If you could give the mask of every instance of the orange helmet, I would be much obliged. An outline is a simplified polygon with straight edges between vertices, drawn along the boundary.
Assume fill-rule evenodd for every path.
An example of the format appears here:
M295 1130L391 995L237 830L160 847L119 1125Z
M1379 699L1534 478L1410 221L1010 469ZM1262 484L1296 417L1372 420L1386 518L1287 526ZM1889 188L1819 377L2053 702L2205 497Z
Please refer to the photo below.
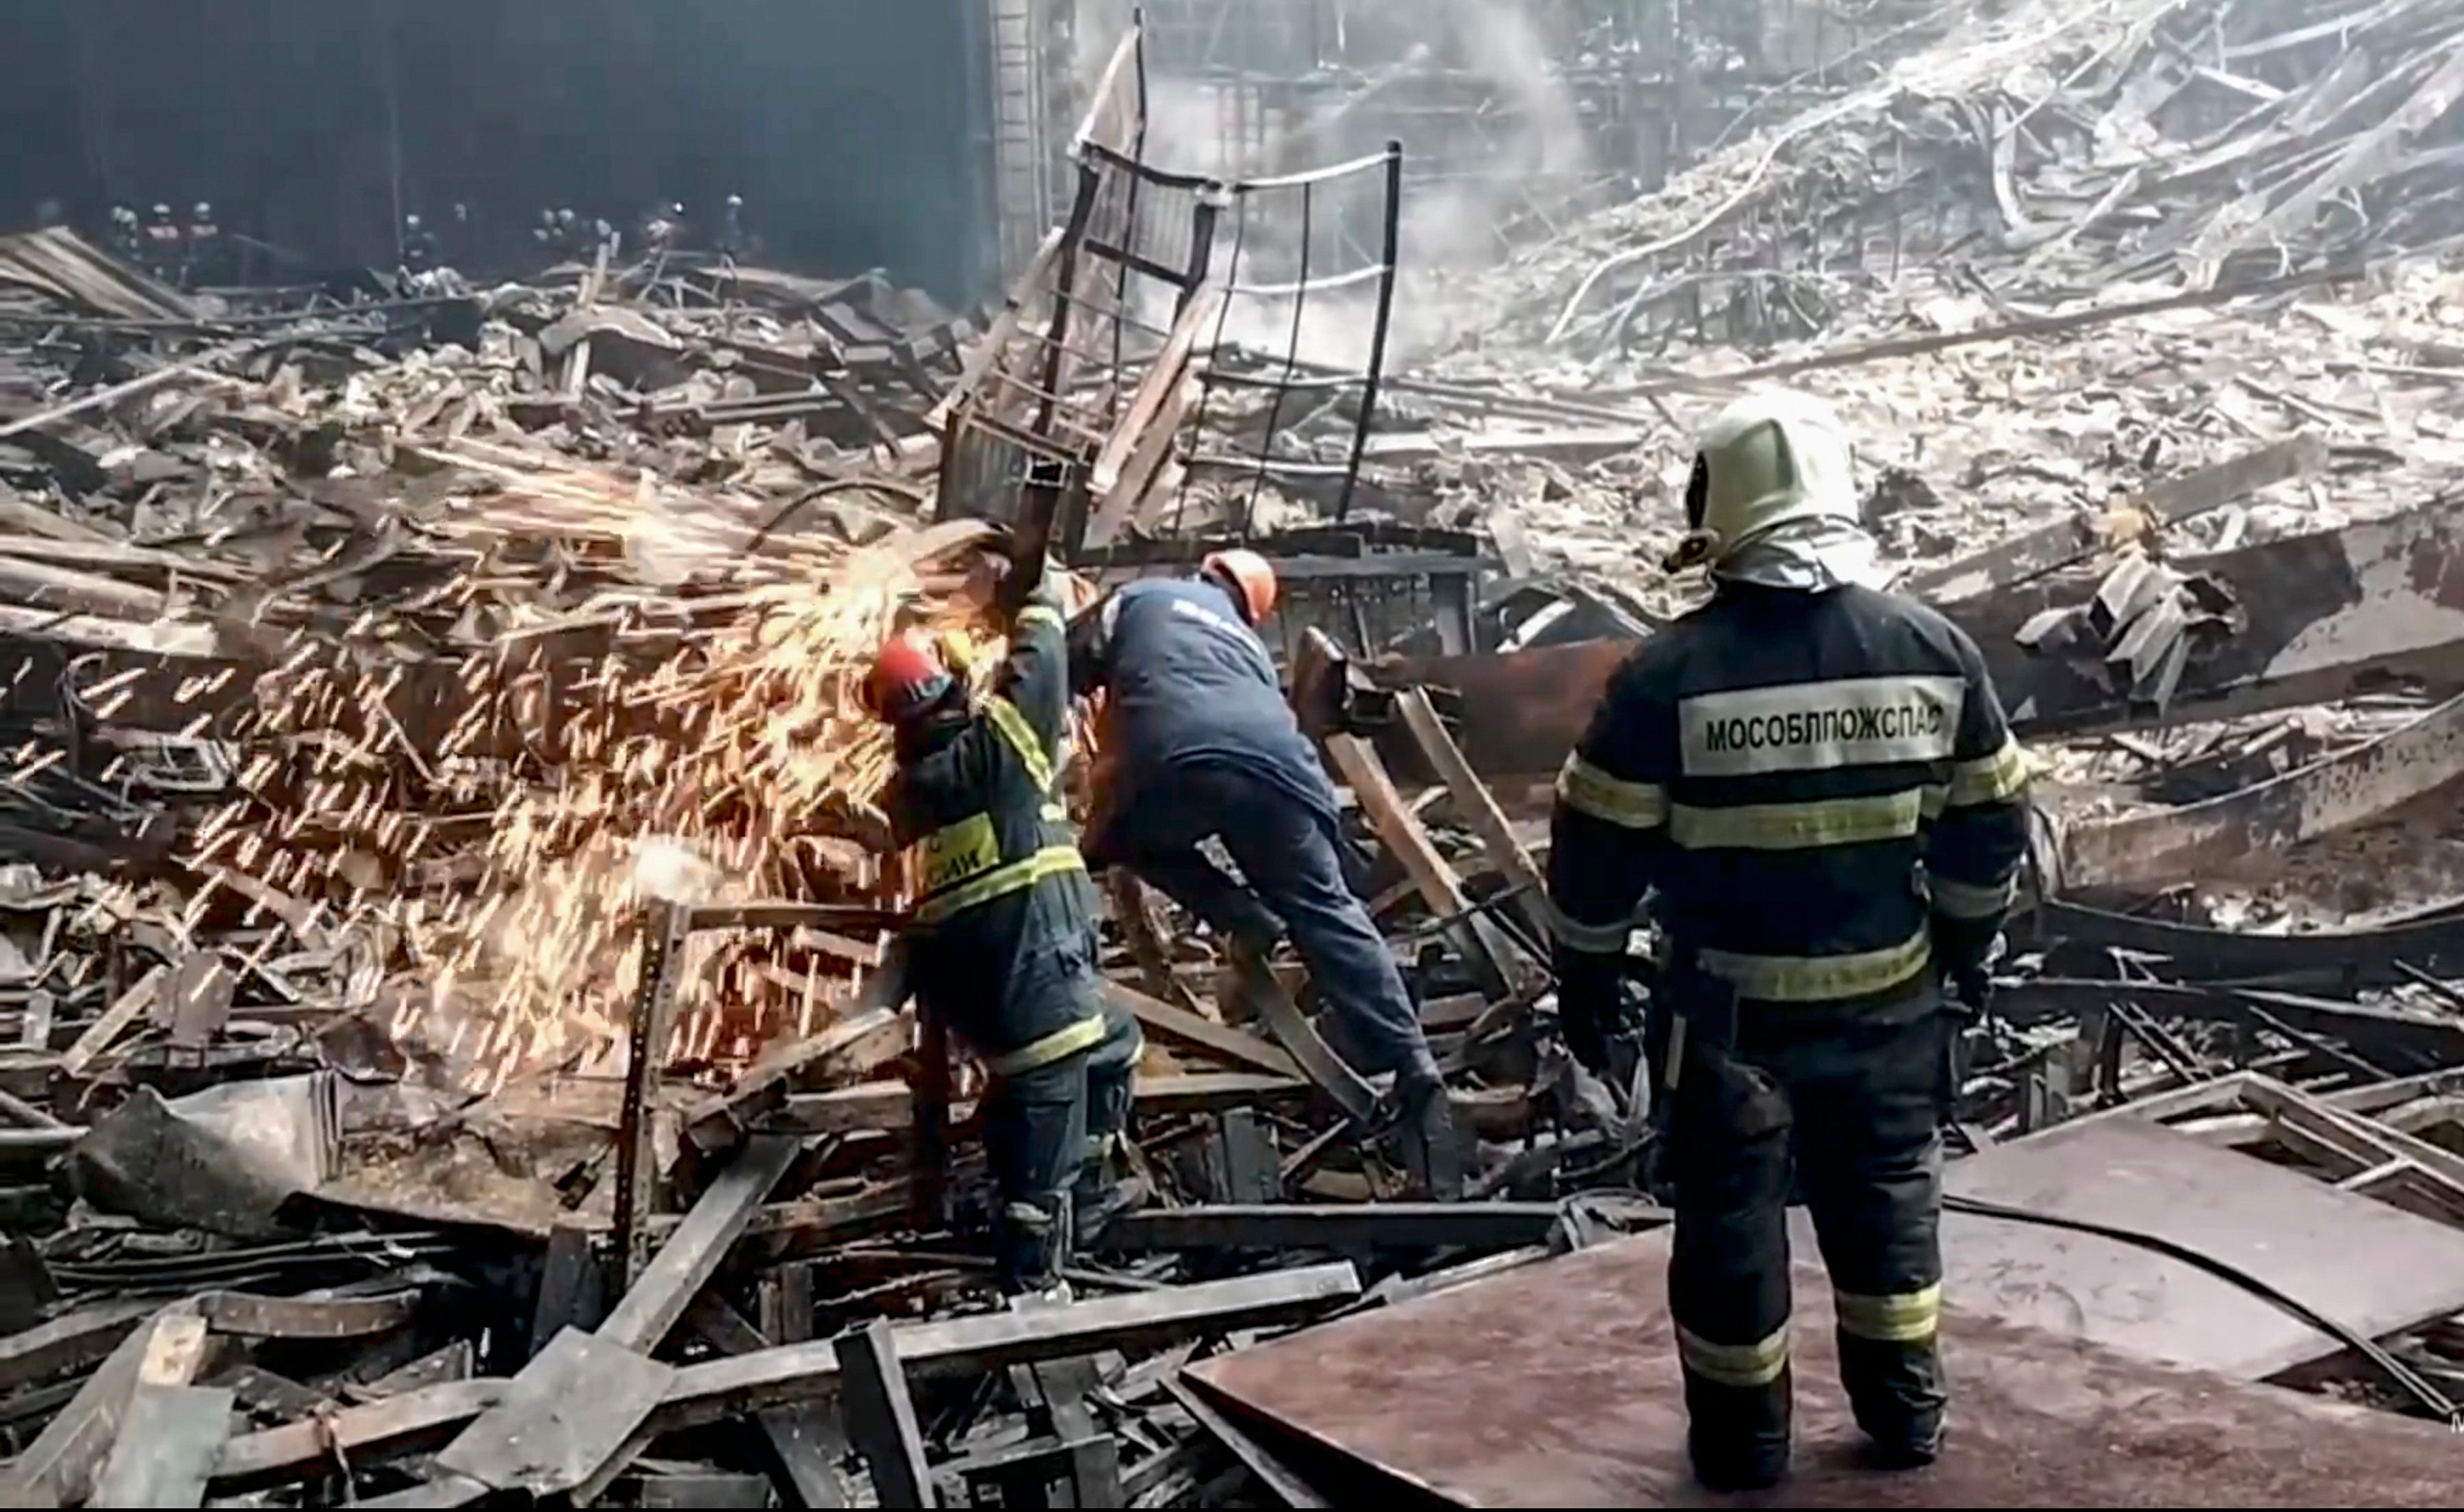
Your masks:
M952 687L952 675L933 649L904 633L891 635L880 648L863 683L861 694L865 708L874 718L893 724L912 717L935 704Z
M1200 577L1211 580L1228 591L1251 626L1259 625L1273 612L1278 597L1278 583L1271 564L1261 555L1248 549L1231 549L1209 554L1201 562Z

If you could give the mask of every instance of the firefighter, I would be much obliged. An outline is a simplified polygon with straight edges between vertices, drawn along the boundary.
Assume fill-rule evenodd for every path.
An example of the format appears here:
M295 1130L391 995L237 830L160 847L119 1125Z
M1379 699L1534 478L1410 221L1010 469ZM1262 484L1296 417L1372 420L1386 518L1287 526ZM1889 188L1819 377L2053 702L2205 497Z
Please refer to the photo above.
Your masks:
M1275 606L1278 589L1272 567L1254 551L1233 550L1211 554L1195 580L1147 580L1123 586L1080 619L1070 663L1080 691L1102 689L1106 699L1100 740L1106 772L1084 846L1090 866L1124 866L1181 904L1243 953L1263 956L1287 930L1319 995L1340 1013L1371 1072L1394 1072L1407 1159L1423 1187L1441 1197L1459 1194L1461 1175L1442 1080L1396 961L1346 877L1341 860L1339 809L1332 785L1282 693L1274 665L1257 629ZM1233 883L1199 847L1209 835L1218 837L1247 886Z
M167 282L176 279L180 273L184 251L184 233L168 203L158 203L152 207L143 230L144 252L146 271L155 278Z
M1141 1047L1137 1023L1101 994L1088 875L1066 831L1056 785L1068 696L1063 625L1052 573L1018 615L1007 664L990 694L976 700L933 647L904 633L885 644L864 685L867 707L894 727L895 774L883 801L916 893L910 937L916 1000L981 1056L992 1085L984 1100L984 1141L998 1192L995 1235L1001 1284L1013 1296L1058 1291L1075 1229L1096 1227L1128 1200L1111 1170L1129 1113L1131 1070Z
M190 282L199 286L209 286L223 281L225 273L223 238L210 203L199 200L193 207L186 232L186 252Z
M1877 1463L1904 1468L1931 1462L1941 1440L1947 1394L1937 1354L1941 1124L1962 1004L1983 1006L1985 967L2013 896L2025 844L2028 772L1973 641L1935 611L1885 592L1877 546L1860 527L1849 446L1837 416L1815 399L1776 391L1739 399L1703 435L1686 493L1687 534L1668 566L1707 565L1714 597L1643 644L1618 670L1557 784L1548 881L1557 924L1561 1026L1578 1061L1600 1069L1624 1024L1620 987L1628 937L1642 901L1661 944L1645 1039L1677 1212L1669 1287L1698 1477L1721 1490L1769 1486L1787 1473L1792 1405L1786 1202L1800 1184L1833 1285L1842 1381Z
M400 237L401 267L406 274L416 276L433 270L438 264L438 244L434 234L427 228L420 214L410 213L404 217Z
M747 249L743 218L743 200L740 194L731 193L725 198L715 249L725 262L731 265L743 256Z
M133 207L114 206L110 213L111 227L110 241L113 252L124 261L133 264L140 262L144 249L144 241L139 217Z

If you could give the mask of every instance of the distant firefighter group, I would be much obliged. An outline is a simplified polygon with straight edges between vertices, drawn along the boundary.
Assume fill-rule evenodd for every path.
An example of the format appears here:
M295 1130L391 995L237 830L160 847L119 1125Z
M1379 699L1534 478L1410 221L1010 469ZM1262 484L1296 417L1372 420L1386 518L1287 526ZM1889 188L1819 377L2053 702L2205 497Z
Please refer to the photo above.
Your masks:
M143 215L126 205L112 208L107 241L117 254L158 279L185 288L231 285L240 276L239 260L208 201L197 201L184 220L168 203L158 203ZM477 252L470 207L456 202L444 227L431 226L420 213L405 214L397 233L397 258L404 274L420 275ZM543 208L529 236L537 256L548 263L595 259L604 249L612 262L625 251L625 233L605 218L583 219L573 208ZM694 248L697 241L682 202L669 202L643 214L634 225L635 247L645 255L663 255ZM753 249L745 229L742 196L730 193L705 246L725 264L732 264ZM55 202L46 202L45 224L58 223Z

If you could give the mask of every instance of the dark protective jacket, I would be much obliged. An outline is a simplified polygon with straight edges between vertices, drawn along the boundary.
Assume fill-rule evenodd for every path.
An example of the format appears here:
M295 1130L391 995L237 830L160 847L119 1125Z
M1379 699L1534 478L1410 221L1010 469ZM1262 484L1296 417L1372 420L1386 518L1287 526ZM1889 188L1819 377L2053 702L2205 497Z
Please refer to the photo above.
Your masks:
M1569 993L1609 992L1639 901L1651 891L1653 918L1746 1002L1852 1012L1902 1001L1931 986L1929 964L1972 965L2011 908L2025 845L2028 772L1973 641L1936 612L1903 598L1855 586L1815 593L1726 584L1714 601L1645 642L1613 677L1592 724L1559 776L1549 882L1559 919L1561 979Z
M916 895L910 941L916 997L972 1042L995 1075L1015 1075L1099 1043L1106 1029L1097 1007L1091 889L1055 789L1067 701L1064 622L1050 603L1031 603L1020 614L1006 666L992 694L901 734L898 770L883 800Z
M1122 789L1104 796L1108 809L1126 812L1137 788L1170 767L1220 766L1239 770L1280 789L1319 818L1331 834L1339 829L1339 810L1331 783L1285 699L1267 648L1222 588L1196 580L1147 580L1125 585L1077 623L1072 634L1071 669L1076 691L1106 690L1106 705L1100 743L1110 780Z

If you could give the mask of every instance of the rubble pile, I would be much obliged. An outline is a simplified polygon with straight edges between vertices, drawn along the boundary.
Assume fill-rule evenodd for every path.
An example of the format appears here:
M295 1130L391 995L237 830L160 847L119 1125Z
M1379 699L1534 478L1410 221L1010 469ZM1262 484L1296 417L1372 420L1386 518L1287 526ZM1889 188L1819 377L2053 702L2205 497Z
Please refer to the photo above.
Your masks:
M1989 1018L1965 1036L1947 1285L1967 1317L2088 1340L2135 1370L2191 1368L2434 1416L2464 1384L2464 880L2452 784L2464 771L2464 535L2454 531L2464 287L2436 260L2370 261L2454 234L2434 175L2464 38L2447 6L2390 0L2365 13L2117 3L2013 8L1496 273L1489 339L1407 371L1330 369L1226 340L1223 281L1189 273L1161 329L1124 305L1137 242L1232 195L1141 196L1133 40L1115 58L1078 208L989 321L957 320L904 291L662 258L473 290L452 275L222 302L160 287L58 231L0 240L0 633L8 668L0 836L0 1500L55 1504L459 1505L519 1496L644 1505L1316 1505L1433 1477L1425 1424L1380 1448L1379 1413L1514 1428L1584 1275L1658 1273L1650 1087L1595 1079L1557 1039L1542 871L1549 785L1617 661L1700 587L1660 571L1691 424L1746 383L1780 378L1838 398L1869 460L1870 517L1925 596L1975 637L2040 768L2041 834ZM1465 1200L1419 1201L1391 1146L1391 1106L1291 961L1243 966L1133 881L1107 878L1106 989L1145 1029L1130 1158L1151 1203L1081 1238L1068 1299L1005 1306L992 1295L974 1072L908 1001L900 870L872 804L888 756L849 685L885 632L912 622L978 632L969 564L1002 542L1045 544L1089 589L1242 539L1280 561L1291 699L1349 800L1365 896L1405 967L1462 1127ZM1392 1354L1455 1307L1501 1360L1398 1390ZM2372 1348L2130 1237L2215 1258L2383 1344ZM1983 1215L1999 1202L2103 1227L2057 1245Z

